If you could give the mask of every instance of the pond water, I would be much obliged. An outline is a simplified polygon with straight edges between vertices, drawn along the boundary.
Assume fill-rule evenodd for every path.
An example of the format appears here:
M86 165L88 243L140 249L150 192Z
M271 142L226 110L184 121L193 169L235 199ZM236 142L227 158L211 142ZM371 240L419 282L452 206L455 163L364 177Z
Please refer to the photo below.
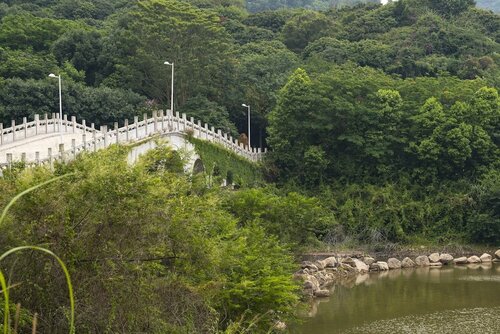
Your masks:
M444 267L440 269L425 268L394 270L386 272L361 275L333 286L331 297L314 301L309 314L300 325L293 328L291 332L297 334L338 334L372 333L376 334L403 333L434 333L445 334L500 333L500 264L487 264Z

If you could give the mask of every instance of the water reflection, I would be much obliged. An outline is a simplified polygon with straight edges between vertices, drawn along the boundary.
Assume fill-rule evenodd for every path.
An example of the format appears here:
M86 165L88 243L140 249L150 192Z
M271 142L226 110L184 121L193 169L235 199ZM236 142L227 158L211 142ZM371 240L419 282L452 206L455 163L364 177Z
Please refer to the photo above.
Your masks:
M341 282L335 286L330 298L315 301L309 316L303 324L293 329L293 333L315 334L338 333L346 334L359 333L437 333L441 334L482 333L500 333L500 264L483 263L475 265L444 267L440 269L428 268L406 269L367 274L351 278Z

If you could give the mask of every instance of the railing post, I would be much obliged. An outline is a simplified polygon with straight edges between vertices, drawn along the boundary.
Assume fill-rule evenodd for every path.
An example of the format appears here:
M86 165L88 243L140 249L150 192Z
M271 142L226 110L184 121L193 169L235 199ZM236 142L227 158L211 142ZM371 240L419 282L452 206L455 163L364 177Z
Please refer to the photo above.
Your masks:
M101 134L102 132L104 136L104 148L108 147L107 146L107 126L105 125L101 126L100 127Z
M125 139L128 144L129 140L129 124L128 119L125 119L124 124L126 133L126 137Z
M208 140L209 134L208 124L206 123L204 123L205 135L205 139Z
M0 145L2 145L4 140L3 125L3 123L0 123Z
M93 129L92 133L93 137L93 151L96 152L97 150L97 138L96 131L94 127L94 123L92 123L92 127Z
M11 121L12 133L13 138L12 140L14 143L15 139L15 128L16 124L15 120L13 120Z
M39 165L40 163L40 153L41 152L37 151L35 153L35 161L36 165Z
M63 117L64 127L64 132L67 133L68 131L68 116L66 113Z
M73 138L71 144L72 145L73 159L77 158L76 157L76 139Z
M85 133L87 130L86 124L86 120L84 118L82 121L83 132Z
M138 122L138 116L134 116L135 131L136 133L136 140L140 139L139 138Z
M116 144L119 144L119 133L118 128L119 130L118 123L119 122L114 122L114 129L116 137Z
M61 161L64 162L64 143L60 143L62 144L59 144L59 153Z
M48 153L49 165L52 170L53 164L53 159L52 152L52 148L49 147L48 149Z
M56 127L60 126L59 115L54 113L52 115L54 134L55 133L57 132ZM60 130L59 132L63 131L61 130L63 129L59 129Z
M6 158L9 168L11 167L13 159L13 157L12 153L7 153L6 156Z
M48 114L46 113L44 114L45 126L45 132L47 135L48 131Z
M161 110L160 109L159 114L161 125L160 127L163 132L164 128L164 112L165 111Z
M144 112L143 117L145 128L145 138L148 134L148 120L146 112L145 114Z
M23 130L24 134L24 138L27 138L27 117L23 117L23 126L24 132Z
M153 130L154 133L158 132L157 131L157 111L155 110L154 109L152 113L154 125Z
M187 123L187 117L185 113L182 113L182 115L183 129L181 130L186 131Z
M202 131L202 127L201 120L198 120L197 124L198 126L198 137L195 138L201 138Z
M21 162L25 163L26 161L26 152L22 152L21 155Z
M40 119L39 114L35 114L34 116L35 124L35 135L38 135L39 133L39 127Z
M77 123L76 120L76 116L71 116L71 118L73 133L77 132L76 131L76 127Z
M83 146L85 151L87 150L87 143L86 136L86 132L83 132L82 137Z

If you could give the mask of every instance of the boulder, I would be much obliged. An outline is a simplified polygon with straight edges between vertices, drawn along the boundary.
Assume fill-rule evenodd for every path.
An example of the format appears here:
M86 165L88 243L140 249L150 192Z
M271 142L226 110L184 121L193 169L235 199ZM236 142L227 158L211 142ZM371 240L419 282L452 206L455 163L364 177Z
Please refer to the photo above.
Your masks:
M370 256L367 256L363 258L363 262L367 265L369 266L375 262L375 259L374 258Z
M491 262L492 260L492 256L489 254L485 253L480 256L481 263L482 262Z
M442 264L448 264L452 262L453 260L453 256L449 255L451 254L444 253L440 255L439 260Z
M361 273L365 273L369 271L369 267L365 263L358 259L349 257L349 258L344 259L342 263L347 264L354 268L357 272Z
M429 266L430 262L428 257L426 256L418 256L415 260L415 264L422 267Z
M327 268L332 268L336 267L337 263L337 262L336 258L332 256L333 257L329 257L321 261L324 263L324 267Z
M311 275L309 275L306 279L303 286L305 290L306 289L310 289L313 291L319 290L319 283L316 277Z
M415 262L408 257L406 257L402 260L401 265L401 267L404 268L408 268L415 267Z
M339 267L342 271L350 273L355 273L358 271L354 267L346 263L340 263Z
M456 258L453 260L454 264L467 264L468 262L466 257L458 257L460 258Z
M402 265L401 266L401 261L395 258L389 258L387 262L389 270L390 269L400 269Z
M279 331L284 331L288 328L287 327L286 323L278 320L274 323L274 329L275 329Z
M481 263L481 259L477 256L473 255L475 256L472 256L467 259L467 263Z
M382 261L378 261L375 263L379 266L379 270L381 271L385 271L389 270L389 267L387 263Z
M496 258L496 259L500 259L500 249L498 250L494 253L494 254Z
M429 266L431 267L429 268L439 268L443 266L444 265L440 262L430 262Z
M323 261L319 260L320 261L315 261L314 264L317 268L319 270L323 270L325 267L325 263L324 265Z
M430 254L428 258L431 263L435 263L440 261L440 257L439 253L434 253Z
M330 295L330 291L325 289L326 290L318 290L314 291L314 296L322 298L320 297L329 297Z
M309 271L316 271L318 270L317 266L312 263L313 262L307 261L303 261L301 265L301 268L304 269L309 269Z

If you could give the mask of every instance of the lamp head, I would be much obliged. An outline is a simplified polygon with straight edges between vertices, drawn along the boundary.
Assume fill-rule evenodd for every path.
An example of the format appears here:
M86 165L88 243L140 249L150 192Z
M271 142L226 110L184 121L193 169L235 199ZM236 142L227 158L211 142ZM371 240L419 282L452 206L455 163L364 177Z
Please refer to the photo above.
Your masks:
M59 76L54 75L56 74L51 73L50 72L49 77L53 78L57 78Z
M171 65L174 64L167 61L165 61L164 64L167 65Z
M244 104L241 105L244 107L250 107L248 105Z

